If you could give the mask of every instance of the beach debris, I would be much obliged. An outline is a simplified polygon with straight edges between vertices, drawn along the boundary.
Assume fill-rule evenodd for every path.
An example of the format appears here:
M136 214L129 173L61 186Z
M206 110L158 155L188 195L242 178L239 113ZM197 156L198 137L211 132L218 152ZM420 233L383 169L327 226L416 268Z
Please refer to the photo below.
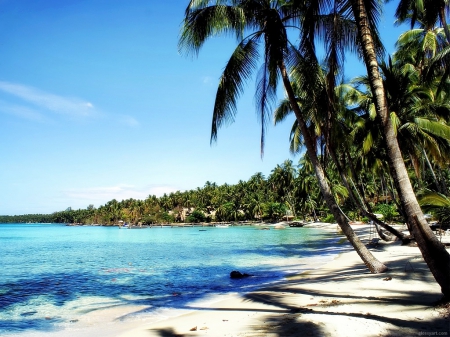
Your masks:
M197 326L196 326L192 328L191 327L190 331L197 331Z
M198 330L206 330L210 329L206 326L202 327Z
M334 299L332 300L321 300L320 303L324 306L334 306L339 305L341 304L339 300Z
M392 277L387 277L382 280L384 281L388 281L392 280Z
M450 317L450 301L449 303L439 304L436 308L436 309L441 317L446 318L444 319L449 319Z

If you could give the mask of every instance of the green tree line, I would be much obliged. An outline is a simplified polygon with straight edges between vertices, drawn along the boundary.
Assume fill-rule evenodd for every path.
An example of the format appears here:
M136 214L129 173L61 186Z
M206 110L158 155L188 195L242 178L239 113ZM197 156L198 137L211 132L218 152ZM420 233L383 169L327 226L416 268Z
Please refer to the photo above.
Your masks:
M305 156L296 166L291 160L287 160L273 169L267 178L261 173L256 173L245 181L241 180L236 184L226 184L220 185L207 181L204 186L191 190L174 192L158 197L151 195L144 200L130 199L119 201L114 199L97 208L91 205L84 209L75 210L70 207L63 211L58 211L51 214L32 214L8 216L0 216L0 223L66 223L116 225L121 221L133 224L153 224L185 222L236 221L278 221L283 219L312 221L317 220L332 222L334 218L328 209L322 197L313 171ZM382 214L389 220L404 221L396 206L395 201L391 197L394 193L389 175L374 175L369 170L370 179L362 179L364 195L373 209ZM367 220L352 201L346 188L340 183L338 173L332 164L328 166L327 175L332 183L334 195L344 213L353 220ZM435 181L430 173L419 179L414 179L415 186L424 190L435 189ZM450 171L448 169L440 171L447 174L442 177L446 184L450 183Z

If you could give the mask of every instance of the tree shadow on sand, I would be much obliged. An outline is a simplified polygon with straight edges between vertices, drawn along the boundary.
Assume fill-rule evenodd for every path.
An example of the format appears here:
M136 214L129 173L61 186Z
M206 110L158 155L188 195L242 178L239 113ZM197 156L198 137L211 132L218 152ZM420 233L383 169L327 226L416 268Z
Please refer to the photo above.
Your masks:
M246 308L217 308L187 307L192 310L226 311L243 312L253 311L267 314L262 319L258 319L259 324L250 325L242 335L250 337L274 336L281 337L308 336L333 336L327 327L327 316L335 322L341 320L341 324L347 324L344 322L359 320L360 328L364 327L381 330L370 332L378 336L408 336L424 334L450 334L450 319L441 316L434 306L441 296L438 292L431 293L425 290L402 288L403 281L412 279L421 282L435 282L424 262L413 253L390 264L388 273L382 274L370 274L359 262L342 270L329 272L325 271L278 283L243 295L243 301L248 303ZM359 289L338 289L337 283L344 280L368 285L367 291ZM173 330L167 328L151 330L154 335L163 337L170 336L193 336L192 332L179 335ZM248 308L249 303L269 305L273 308L262 309L258 306ZM432 316L430 311L426 317L422 317L423 310L435 310ZM316 283L324 290L316 290L310 286ZM401 311L410 311L410 314L395 315ZM387 282L392 278L396 283Z

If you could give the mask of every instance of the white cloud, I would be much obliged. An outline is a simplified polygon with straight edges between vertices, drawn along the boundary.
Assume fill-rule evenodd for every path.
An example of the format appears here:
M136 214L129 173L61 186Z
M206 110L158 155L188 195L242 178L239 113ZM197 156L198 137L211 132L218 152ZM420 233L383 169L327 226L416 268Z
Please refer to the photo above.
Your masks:
M64 191L64 193L69 199L83 200L83 204L93 204L97 206L102 205L111 200L115 199L119 201L131 198L135 199L144 200L150 195L155 195L159 197L166 193L176 192L178 189L171 186L163 185L154 185L143 187L137 187L132 185L120 184L116 186L87 188L85 189L72 189Z
M12 104L10 104L0 100L0 111L22 118L34 121L44 122L43 121L47 120L47 118L39 112L34 109L33 109L23 106Z
M36 121L40 121L49 120L49 112L59 115L81 118L105 116L90 102L77 98L61 96L46 92L40 90L32 87L4 81L0 81L0 90L3 100L0 100L0 110L18 117ZM138 127L140 124L138 120L130 115L122 114L114 114L109 116L117 123L123 126L132 127ZM5 94L11 95L20 100L18 103L7 102L7 98Z
M35 88L18 84L2 81L0 81L0 91L4 92L19 98L28 103L30 103L39 108L49 110L55 113L76 117L86 117L95 115L97 113L95 108L92 103L75 98L60 96L42 91Z

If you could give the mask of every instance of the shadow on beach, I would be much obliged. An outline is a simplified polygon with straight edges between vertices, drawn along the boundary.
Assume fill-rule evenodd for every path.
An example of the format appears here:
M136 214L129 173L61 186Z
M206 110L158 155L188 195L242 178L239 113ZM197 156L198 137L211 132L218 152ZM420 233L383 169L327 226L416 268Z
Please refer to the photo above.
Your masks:
M441 297L438 287L423 259L410 247L400 247L405 254L400 258L393 257L387 263L389 268L388 272L381 274L370 274L359 261L351 264L345 264L342 270L330 267L307 272L279 283L243 295L241 302L244 308L238 304L234 307L189 307L189 309L200 311L238 312L241 316L248 312L255 312L261 315L257 322L253 321L241 334L229 334L229 336L277 336L281 337L310 336L405 336L437 334L442 335L450 334L450 322L447 311L438 310L435 306ZM148 330L155 336L192 336L192 333L181 335L172 330L164 328ZM373 251L389 253L382 244ZM227 335L225 330L221 335Z

